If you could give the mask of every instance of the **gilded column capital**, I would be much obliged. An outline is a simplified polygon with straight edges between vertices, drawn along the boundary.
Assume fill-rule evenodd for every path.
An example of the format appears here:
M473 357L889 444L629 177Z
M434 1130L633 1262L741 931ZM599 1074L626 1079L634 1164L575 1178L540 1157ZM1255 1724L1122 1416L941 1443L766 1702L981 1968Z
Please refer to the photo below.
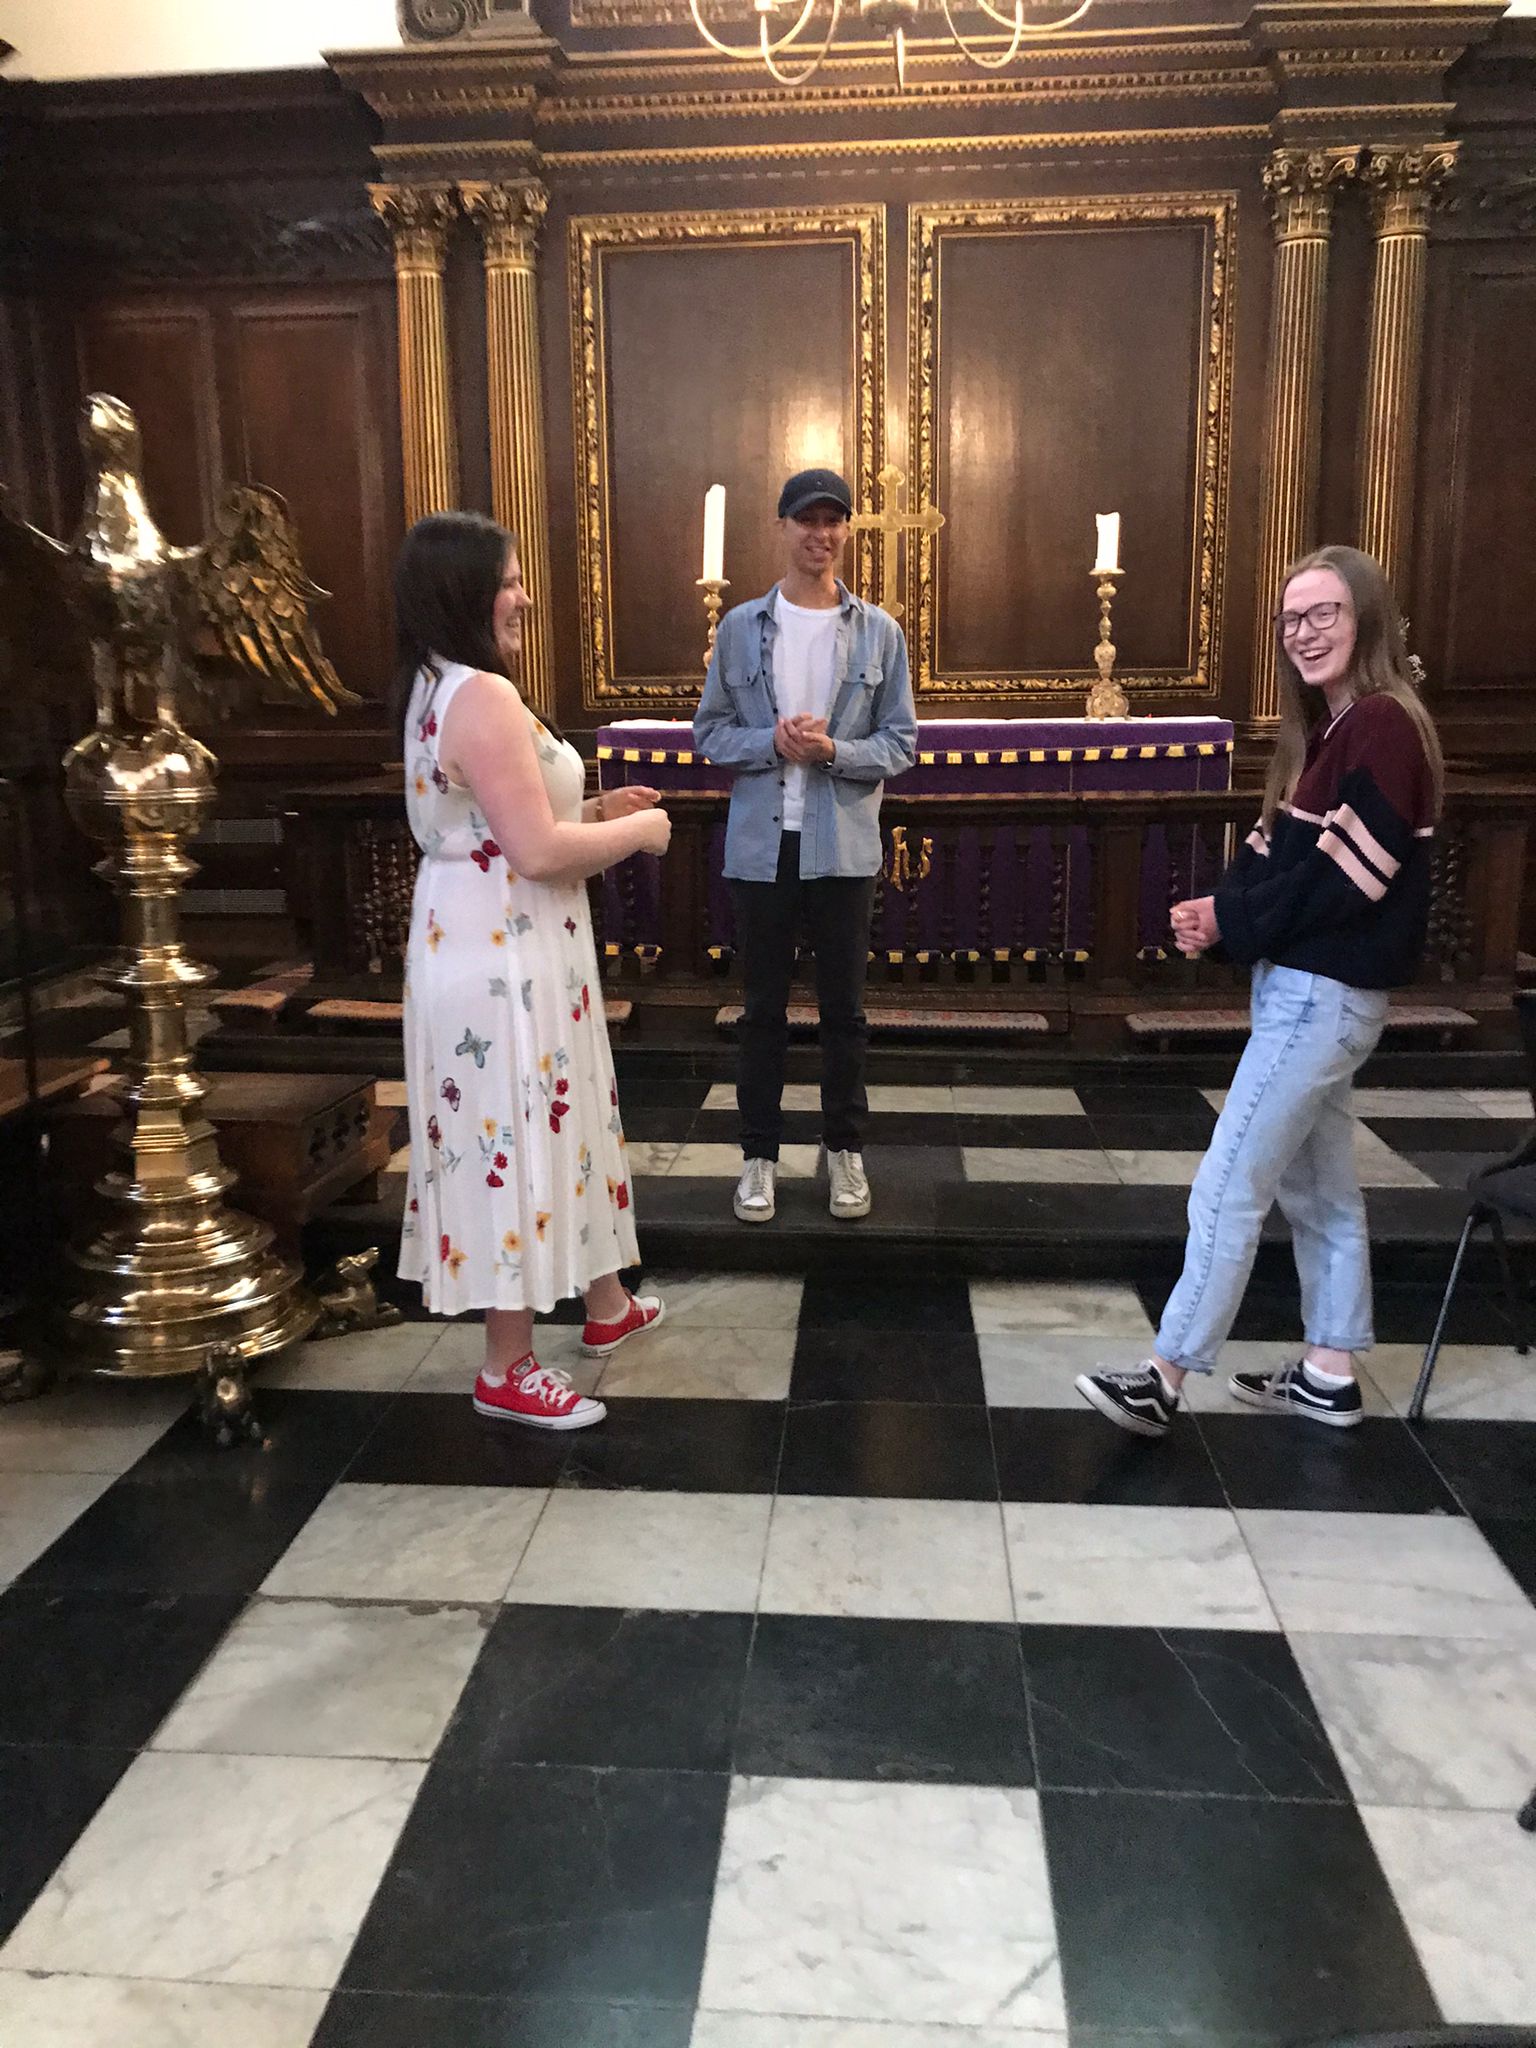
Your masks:
M370 203L393 237L397 271L427 271L440 275L446 265L447 241L457 211L453 185L445 184L369 184Z
M1329 239L1333 202L1336 189L1358 173L1363 151L1357 147L1301 148L1274 149L1264 166L1262 176L1272 213L1276 243Z
M1454 170L1460 149L1455 141L1423 145L1371 147L1362 175L1370 195L1373 224L1377 238L1401 235L1427 235L1430 213L1437 195Z
M505 183L462 181L457 188L464 211L483 236L487 267L532 268L538 240L548 206L548 191L539 181L531 179Z

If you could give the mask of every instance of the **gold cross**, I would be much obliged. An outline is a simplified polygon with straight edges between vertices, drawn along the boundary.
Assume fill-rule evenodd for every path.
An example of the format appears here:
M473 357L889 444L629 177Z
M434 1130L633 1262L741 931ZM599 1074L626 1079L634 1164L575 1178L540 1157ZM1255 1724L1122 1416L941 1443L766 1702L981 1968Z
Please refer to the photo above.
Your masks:
M880 534L881 559L880 576L883 608L899 619L902 615L902 606L896 598L896 540L907 531L932 536L945 524L945 515L931 504L914 511L900 509L899 500L906 481L905 472L888 464L877 474L882 508L877 512L859 512L850 521L851 531L868 531Z

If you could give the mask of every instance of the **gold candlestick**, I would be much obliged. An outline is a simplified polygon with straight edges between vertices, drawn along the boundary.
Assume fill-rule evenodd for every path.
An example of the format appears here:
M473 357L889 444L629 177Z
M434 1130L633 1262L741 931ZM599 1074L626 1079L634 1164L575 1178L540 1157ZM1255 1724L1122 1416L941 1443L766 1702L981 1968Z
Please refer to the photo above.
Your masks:
M722 606L724 591L730 587L728 579L704 578L696 579L696 586L704 592L704 601L707 619L707 638L703 665L707 671L713 653Z
M1094 650L1094 659L1099 671L1099 680L1089 689L1084 715L1091 720L1121 719L1129 715L1129 701L1123 688L1112 677L1117 651L1111 636L1111 614L1116 581L1123 571L1094 568L1092 573L1096 580L1100 612L1098 643Z

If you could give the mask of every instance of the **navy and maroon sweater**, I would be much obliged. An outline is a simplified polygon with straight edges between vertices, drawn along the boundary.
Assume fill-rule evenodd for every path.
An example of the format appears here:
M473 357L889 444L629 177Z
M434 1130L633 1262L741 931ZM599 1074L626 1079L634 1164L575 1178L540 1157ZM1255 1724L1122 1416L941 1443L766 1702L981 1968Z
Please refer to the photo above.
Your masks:
M1241 965L1263 960L1370 990L1397 987L1414 980L1426 940L1430 898L1430 846L1435 824L1433 779L1419 734L1410 714L1389 695L1359 698L1330 722L1320 722L1309 739L1304 770L1290 801L1282 806L1268 835L1257 825L1215 892L1215 912L1226 956Z

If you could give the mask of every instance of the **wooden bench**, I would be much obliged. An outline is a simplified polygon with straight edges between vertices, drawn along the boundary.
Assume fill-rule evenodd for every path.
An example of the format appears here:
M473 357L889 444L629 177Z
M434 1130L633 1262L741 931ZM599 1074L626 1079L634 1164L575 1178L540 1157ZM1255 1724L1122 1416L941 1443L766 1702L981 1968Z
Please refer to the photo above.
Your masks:
M1129 1014L1124 1022L1131 1036L1139 1043L1151 1044L1161 1052L1175 1046L1247 1035L1251 1016L1246 1008L1149 1011ZM1476 1028L1476 1019L1464 1011L1449 1007L1405 1002L1391 1006L1383 1035L1429 1034L1447 1048Z
M403 1004L396 1002L329 998L310 1005L305 1013L306 1019L322 1031L354 1029L399 1031L403 1021ZM632 1020L634 1005L629 999L605 998L604 1005L605 1020L610 1031L622 1029Z
M913 1008L879 1007L866 1012L871 1035L900 1032L946 1036L975 1036L1006 1037L1018 1034L1047 1034L1051 1028L1047 1016L1033 1011L933 1010ZM791 1005L786 1015L791 1032L810 1033L817 1029L820 1015L813 1005ZM716 1012L715 1027L723 1033L733 1033L739 1026L744 1012L741 1004L724 1005Z

